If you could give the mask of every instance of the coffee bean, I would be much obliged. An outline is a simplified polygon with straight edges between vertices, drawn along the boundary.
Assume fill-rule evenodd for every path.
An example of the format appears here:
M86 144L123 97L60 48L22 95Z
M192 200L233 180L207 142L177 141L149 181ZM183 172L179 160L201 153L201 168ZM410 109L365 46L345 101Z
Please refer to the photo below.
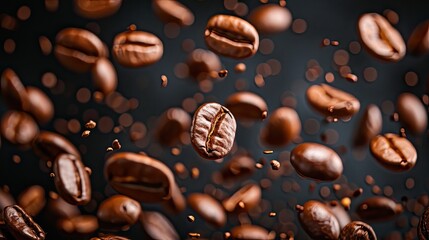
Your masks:
M21 193L18 197L18 205L24 209L30 216L36 216L44 207L46 203L45 192L44 188L43 187L38 185L35 185L28 188Z
M194 49L189 55L186 63L188 67L189 71L189 75L196 80L200 81L208 79L212 79L217 77L217 73L221 70L221 63L219 57L214 53L208 50L202 49Z
M230 111L225 107L217 103L206 103L199 107L194 114L191 129L191 141L194 148L201 157L212 160L223 158L229 153L233 145L235 136L236 126L236 122L234 117Z
M99 227L98 221L96 217L91 215L78 215L80 216L75 216L70 218L64 219L60 219L57 224L57 228L62 232L70 236L74 236L74 239L83 239L96 232Z
M370 197L364 200L357 208L356 212L361 219L366 220L388 220L393 218L403 212L403 208L401 204L397 203L390 199L385 197L377 196L373 196L375 197Z
M146 211L141 213L140 221L146 233L149 237L149 239L157 239L172 240L176 240L180 238L176 230L172 224L163 214L156 212Z
M136 223L141 212L141 208L140 203L128 197L121 195L114 195L104 200L100 205L98 209L97 216L100 221L103 228L112 229L119 229L128 227Z
M89 240L129 240L131 239L125 237L114 235L110 235L112 234L105 235L103 234L98 237L94 237Z
M163 163L159 161L143 155L129 152L122 152L110 156L105 163L104 170L105 177L111 187L120 193L133 198L139 201L151 203L156 202L161 202L170 199L172 194L172 187L175 183L173 174L169 168Z
M152 64L159 61L163 54L163 43L158 37L153 34L148 32L138 31L126 31L119 34L115 36L112 50L114 58L124 67L141 67Z
M89 71L94 64L95 64L99 57L106 57L107 53L102 41L94 34L86 30L77 28L67 28L62 30L57 34L56 38L55 55L58 60L62 65L70 70L77 72L85 72Z
M412 143L405 138L392 133L385 133L387 134L377 136L373 138L370 144L370 149L372 154L381 165L387 169L394 171L400 172L409 170L415 166L417 158L417 153Z
M39 131L39 129L36 123L31 116L23 112L15 111L10 111L5 113L1 120L1 124L0 128L2 136L10 142L14 144L21 145L25 146L30 144L36 137Z
M3 216L3 212L4 208L11 205L15 205L16 203L13 197L9 192L4 190L0 188L0 221L4 221Z
M425 21L420 24L414 29L409 38L408 41L407 45L409 52L415 55L423 55L428 53L429 51L429 21Z
M334 118L334 120L339 118L343 119L347 119L351 117L359 111L360 105L360 101L350 94L336 88L330 86L326 84L322 84L318 85L314 85L308 88L306 93L306 97L309 104L318 112L326 117L330 117Z
M44 161L54 161L57 156L62 153L68 153L80 158L80 154L76 148L72 143L62 136L56 133L47 131L41 131L37 137L33 141L32 145L34 153Z
M421 216L419 222L417 229L418 236L419 240L428 240L429 238L429 208L426 208L426 209Z
M220 171L223 180L227 182L235 182L249 177L254 173L255 169L255 160L249 156L240 154L240 155L235 156L230 160L224 166Z
M399 119L406 129L416 134L421 134L426 131L428 118L427 115L428 114L427 110L423 104L420 99L413 94L409 93L403 93L397 98L396 108L399 115Z
M187 197L187 201L190 207L195 211L207 222L218 228L224 226L226 222L226 215L223 208L221 204L208 194L196 193L192 193Z
M183 137L189 134L189 130L191 125L191 118L187 112L180 108L170 108L161 115L158 120L156 131L156 136L158 140L162 145L169 146L174 146L182 142Z
M173 185L172 184L171 197L171 198L164 202L163 205L166 209L173 213L177 214L181 212L185 209L186 205L186 201L179 187L178 187L177 184Z
M341 231L340 235L339 240L377 240L377 237L374 231L371 226L363 222L359 221L353 221L346 225Z
M330 148L320 144L316 143L302 143L297 146L292 150L290 160L292 165L300 176L320 181L332 181L340 177L342 173L343 169L343 165L341 159L335 151Z
M265 229L259 226L255 225L240 225L242 226L237 226L232 228L230 232L231 234L231 239L236 240L272 240L276 238Z
M42 91L38 88L29 86L26 89L30 105L30 109L27 111L41 124L45 124L47 123L53 118L54 114L54 106L50 98Z
M256 8L251 12L249 16L249 20L257 30L261 33L271 34L283 32L289 28L292 22L292 16L289 10L276 4L265 4Z
M164 22L167 23L173 22L183 26L189 26L193 24L194 20L194 14L185 6L178 1L172 0L155 0L151 2L156 15Z
M71 204L78 205L84 205L88 203L91 199L91 185L89 176L81 160L75 156L71 154L59 154L55 160L53 167L53 171L55 175L54 180L56 188L62 198L66 201Z
M382 128L382 121L383 123L382 115L380 110L377 106L373 104L369 104L365 110L364 114L359 124L355 135L354 144L358 146L362 146L368 143L374 137L381 132Z
M248 22L241 18L229 15L215 15L208 20L205 31L205 40L207 47L218 54L234 58L241 59L249 57L253 55L257 52L259 45L259 35L255 28Z
M45 239L46 235L42 228L20 207L17 205L10 205L12 206L5 207L3 213L3 217L9 231L15 239L20 240L41 240Z
M75 0L74 3L75 10L77 14L81 16L86 18L97 19L106 17L112 15L118 11L121 6L122 2L122 0L99 0L95 1L91 0Z
M299 137L301 130L301 122L299 117L297 113L294 109L286 107L280 107L271 114L265 127L262 128L260 135L261 141L266 145L272 147L281 147L286 145Z
M298 211L298 218L300 223L302 227L309 236L313 239L328 239L337 240L339 236L340 232L340 227L337 219L332 213L326 205L320 202L313 200L311 200L306 202L303 206L299 206Z
M47 210L49 214L49 219L53 221L57 221L59 219L69 219L74 217L80 215L80 211L78 207L75 205L70 204L63 200L58 194L51 192L47 206Z
M261 195L262 195L260 186L259 185L253 184L247 184L241 188L231 196L223 201L222 204L225 209L229 212L232 212L236 210L238 211L242 210L249 211L259 205L261 201ZM244 204L244 208L239 207L239 203L240 203Z
M265 111L266 113L268 108L264 99L257 95L251 92L239 92L229 96L226 101L225 105L233 114L236 119L240 121L253 121L262 120L264 119L263 115Z
M406 47L403 39L400 33L394 28L390 24L384 17L376 13L368 13L361 16L358 23L358 32L360 36L362 42L368 51L376 57L382 59L382 60L393 61L395 62L401 60L404 56L406 52Z
M96 87L98 89L106 96L116 90L118 79L117 81L117 76L116 71L112 63L106 58L99 58L95 63L92 69L92 77L94 84Z
M25 111L30 109L30 105L27 92L24 86L19 78L15 72L12 69L8 68L2 72L0 84L1 84L1 92L4 100L11 108L19 110L23 110Z
M326 203L326 204L331 211L333 215L337 218L340 228L341 229L343 229L347 224L351 222L351 219L349 214L344 208L338 201L332 201L328 203Z

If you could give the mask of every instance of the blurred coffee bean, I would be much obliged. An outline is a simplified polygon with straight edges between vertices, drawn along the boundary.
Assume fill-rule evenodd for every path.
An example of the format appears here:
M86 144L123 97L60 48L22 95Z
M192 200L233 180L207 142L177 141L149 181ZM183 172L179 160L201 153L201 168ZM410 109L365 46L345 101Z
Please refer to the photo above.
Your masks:
M45 124L47 123L53 118L55 110L54 111L54 106L51 99L41 90L38 88L29 86L26 89L30 106L30 109L27 111L41 124Z
M207 103L200 106L195 112L193 118L191 129L191 142L196 152L203 158L213 160L219 159L225 157L230 151L234 143L236 127L236 122L232 113L225 107L217 103Z
M355 134L354 144L358 146L362 146L370 142L372 138L373 138L380 133L382 129L382 125L383 121L381 111L377 106L373 104L369 104L365 110L364 114L361 119Z
M284 31L288 29L292 22L292 16L289 10L276 4L264 4L252 10L249 16L249 22L261 33L270 34L279 33Z
M216 200L208 194L197 193L193 193L187 196L187 201L190 207L200 215L206 222L211 224L216 227L219 228L225 225L226 221L226 215L224 210L221 204Z
M373 196L375 197L370 197L364 200L358 207L356 212L361 219L366 220L389 220L402 213L403 209L402 205L388 198L379 196Z
M240 225L242 226L237 226L232 228L230 232L231 234L231 239L234 240L272 240L276 238L265 229L259 226L255 225Z
M412 143L405 138L393 133L385 133L387 134L377 136L373 138L370 144L370 150L372 154L375 158L381 165L387 169L398 172L401 172L409 170L415 166L417 158L417 153Z
M159 118L157 122L156 135L158 140L162 145L169 146L174 146L181 142L181 140L184 134L189 134L191 123L191 118L187 112L180 108L170 108L163 113Z
M42 186L38 185L34 185L24 190L18 197L18 205L26 211L29 215L34 217L35 216L43 209L46 203L45 190Z
M126 31L116 35L114 39L113 46L112 50L114 58L118 61L118 63L125 67L133 67L133 68L146 66L157 62L160 60L163 54L163 44L161 40L155 35L151 33L147 32L139 31Z
M194 20L194 14L185 6L178 1L174 0L152 0L152 5L156 15L161 20L166 23L173 22L183 26L189 26L193 24Z
M34 120L31 116L23 112L15 111L7 111L3 116L1 120L1 124L0 129L3 137L10 142L14 144L25 146L30 144L36 137L39 131L38 126Z
M251 92L239 92L231 95L226 99L225 105L233 114L236 119L240 121L254 121L263 120L266 116L268 109L267 105L264 99L257 95Z
M32 145L34 153L44 161L54 161L56 157L60 154L64 153L68 153L80 158L80 154L74 145L68 140L62 136L56 133L47 131L41 131L37 137L33 141Z
M59 194L63 199L71 204L80 205L84 205L88 203L91 199L91 184L89 176L86 170L84 165L80 159L75 156L71 154L59 154L55 160L53 165L54 181L57 190Z
M51 221L57 221L60 219L67 219L80 215L80 211L78 207L75 205L70 204L63 200L60 196L55 193L52 192L48 195L50 195L47 205L47 212L49 213L48 217L49 217Z
M2 72L0 84L1 84L1 93L3 98L10 108L21 110L25 111L30 109L30 105L27 92L24 86L19 78L15 72L12 69L8 68Z
M231 212L235 211L235 210L239 211L246 210L244 211L249 211L259 205L261 201L261 196L262 194L260 186L252 183L244 186L237 191L231 196L223 201L222 204L226 211Z
M406 129L415 134L421 134L426 131L428 118L427 116L428 112L423 104L420 99L413 94L409 93L403 93L397 98L396 108L399 115L399 119Z
M202 49L194 49L189 55L186 63L188 67L190 76L199 81L215 78L218 72L221 68L221 63L219 57L214 53L208 50Z
M15 205L16 204L15 200L11 194L7 191L6 191L1 188L0 189L0 221L3 221L3 212L4 208L11 205Z
M117 86L117 81L118 83L116 71L113 65L108 58L99 58L95 63L91 71L92 71L92 76L93 82L96 88L99 90L106 96L115 91Z
M253 55L257 52L259 45L259 35L255 28L248 22L241 18L229 15L219 15L221 14L210 17L205 29L205 42L209 49L221 55L228 57L239 59L247 58Z
M290 160L292 165L300 176L320 181L332 181L340 177L343 171L343 167L342 160L335 151L330 148L320 144L316 143L302 143L297 146L292 150Z
M22 208L17 205L12 205L5 208L3 212L3 217L6 224L7 228L14 238L18 240L41 240L45 239L46 235L42 228L25 212Z
M141 213L140 221L146 234L148 235L149 239L157 239L172 240L176 240L180 238L176 230L170 221L162 214L158 212L146 211Z
M401 60L405 55L406 51L406 47L403 39L400 33L393 27L390 24L384 17L376 13L368 13L361 16L358 23L358 32L360 36L361 40L363 44L370 53L376 57L388 61L393 61L395 62Z
M351 219L349 214L344 208L339 201L332 201L328 203L326 203L326 204L331 211L333 215L337 218L340 228L341 229L343 229L347 224L351 222Z
M429 51L429 21L427 21L420 23L413 31L408 40L407 46L410 53L417 56L427 54Z
M78 215L80 216L75 216L70 218L64 219L60 219L57 224L57 228L62 232L70 236L74 236L76 240L77 239L84 239L86 236L86 239L92 234L96 232L99 226L98 223L97 217L90 215Z
M94 237L89 240L131 240L128 238L124 237L115 235L107 234L105 235L101 235L98 237Z
M235 156L225 164L223 168L220 171L222 178L223 181L232 182L242 180L249 177L254 173L255 169L255 160L249 156L240 154Z
M417 229L417 232L419 240L428 240L429 238L429 208L426 208L426 209L421 216L419 222Z
M171 196L171 198L163 202L163 206L169 211L176 214L181 212L185 209L186 205L186 200L177 184L173 184L175 185L172 185Z
M98 209L97 216L100 222L101 227L112 230L117 229L127 228L136 223L141 212L141 208L140 203L128 197L121 195L114 195L104 200L100 205Z
M90 0L75 0L74 2L75 12L79 15L86 18L97 19L102 18L113 15L113 14L117 12L121 6L122 2L122 0L96 0L98 1Z
M272 147L282 147L286 145L300 136L301 130L301 122L299 117L297 113L294 109L286 107L280 107L273 112L270 116L266 125L262 129L260 135L261 141L266 145Z

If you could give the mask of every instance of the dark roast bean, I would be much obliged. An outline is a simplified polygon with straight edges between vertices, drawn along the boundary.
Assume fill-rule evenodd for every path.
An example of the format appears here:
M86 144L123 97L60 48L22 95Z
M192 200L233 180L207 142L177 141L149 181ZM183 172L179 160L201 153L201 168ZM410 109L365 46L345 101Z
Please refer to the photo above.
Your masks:
M122 2L122 0L95 0L97 1L91 0L75 0L74 5L76 13L83 17L96 19L106 17L112 15L118 11L121 6Z
M163 43L158 37L153 34L148 32L138 31L127 31L116 35L113 43L113 47L112 51L115 58L122 66L127 67L142 67L147 65L152 64L160 60L163 54Z
M160 213L156 212L147 211L141 213L140 221L143 227L146 234L148 235L149 239L157 239L172 240L176 240L180 238L176 230L172 224L165 216Z
M413 31L410 36L408 40L407 46L409 51L410 52L415 55L420 55L427 54L429 51L429 21L425 21L417 26Z
M419 222L417 229L419 240L428 240L429 238L429 208L426 208L426 209L421 216Z
M292 22L292 16L289 10L283 7L281 7L277 4L265 4L256 8L251 12L249 16L249 20L258 31L258 32L270 34L283 32L288 29Z
M406 47L403 39L400 33L394 28L390 24L384 17L376 13L368 13L361 16L358 23L358 32L360 36L362 42L368 51L376 57L384 60L391 61L397 61L401 60L404 56L406 52Z
M114 195L104 200L100 205L98 209L97 216L101 223L100 223L103 228L112 229L119 229L126 228L136 223L141 212L141 208L140 203L128 197L121 195Z
M335 120L339 118L343 119L347 119L351 117L359 111L360 106L360 102L352 95L336 88L330 86L326 84L321 84L319 85L314 85L308 88L306 93L306 97L309 104L318 112L326 117L331 117Z
M185 6L178 1L174 0L153 0L152 3L153 8L156 14L160 19L166 23L173 22L183 26L189 26L193 24L194 20L194 14Z
M356 211L359 217L364 220L388 220L402 213L403 209L402 205L388 198L379 196L371 197L364 200L358 207Z
M27 92L21 81L15 72L12 69L8 68L2 72L1 79L1 91L3 98L8 105L12 108L19 110L23 110L25 111L30 109L30 104L28 98Z
M2 136L10 142L14 144L23 145L29 145L36 137L39 131L39 129L36 123L33 118L29 115L23 112L15 111L10 111L5 113L1 120L1 130Z
M340 228L341 229L343 229L347 224L351 222L351 219L349 214L344 208L338 201L332 201L326 204L331 211L333 215L337 218Z
M75 216L70 218L64 219L60 219L57 224L57 228L62 232L68 235L74 236L82 240L82 236L87 236L92 234L97 231L97 230L99 226L98 221L96 217L91 215L78 215L80 216Z
M226 221L226 216L225 212L220 203L208 194L197 193L193 193L188 196L187 201L190 207L195 211L207 222L214 226L219 228L225 225Z
M170 146L174 146L181 142L181 139L188 134L189 134L189 130L191 125L191 118L187 112L180 108L171 108L166 111L159 117L157 126L156 131L156 135L159 142L163 145Z
M377 240L377 237L374 231L371 226L363 222L359 221L353 221L346 225L341 231L340 235L339 240Z
M268 108L266 103L264 99L257 95L251 92L239 92L229 96L225 103L225 105L233 114L236 119L246 121L263 120L266 116Z
M259 35L255 28L248 22L241 18L229 15L215 15L208 20L205 31L205 40L206 44L210 49L218 54L234 58L241 59L249 57L253 55L257 52L259 45Z
M223 158L229 153L233 145L235 136L236 126L236 122L234 117L230 111L225 107L217 103L206 103L199 107L194 114L191 129L191 141L194 148L201 157L212 160Z
M51 192L49 193L50 197L47 206L48 215L52 221L56 221L59 219L68 219L80 215L80 211L78 207L75 205L70 204L63 200L58 194Z
M43 187L38 185L35 185L28 188L21 193L18 197L18 205L24 209L30 216L36 216L44 207L46 203L45 191Z
M382 115L380 110L376 105L370 104L366 108L363 116L356 130L355 139L354 141L355 145L360 146L364 145L370 142L372 138L379 134L381 132L382 128L382 121L383 123Z
M172 187L175 183L173 174L169 168L163 163L144 155L128 152L123 152L112 155L108 158L105 164L104 170L105 178L114 189L120 193L133 198L139 201L148 202L160 202L171 199L172 193Z
M84 205L88 203L91 199L91 185L89 176L82 161L75 156L71 154L59 154L55 160L53 166L53 171L55 175L54 180L56 188L60 195L63 199L71 204L80 205Z
M269 117L267 125L263 128L262 128L260 136L261 140L265 145L273 147L281 147L286 145L292 141L299 137L301 130L301 122L299 117L297 113L294 109L286 107L280 107L273 112Z
M200 81L208 79L217 78L218 73L221 69L221 63L219 57L214 53L208 50L202 49L194 49L189 55L186 63L187 63L189 71L189 75L196 80Z
M223 180L228 182L232 182L244 179L249 177L254 173L255 169L255 160L249 156L240 154L240 155L235 156L230 160L226 163L226 165L222 168L220 172Z
M259 226L253 225L240 225L242 226L237 226L232 228L230 232L231 234L231 239L236 240L273 240L275 237L271 234L265 229Z
M125 237L114 235L109 234L105 235L103 234L98 237L94 237L89 240L130 240L130 239Z
M104 57L108 55L102 41L94 34L86 30L77 28L67 28L62 30L57 34L56 38L55 55L58 60L62 65L70 70L78 72L88 72L95 63L99 57Z
M68 153L76 156L80 159L80 154L76 148L72 143L62 136L56 133L47 131L41 131L38 135L33 142L32 146L34 151L36 155L45 161L54 161L57 156L62 153Z
M343 165L341 159L335 151L330 148L320 144L316 143L302 143L297 146L292 150L290 160L292 165L300 176L316 180L323 181L332 181L336 179L341 176L343 169Z
M44 124L47 123L53 118L54 114L54 106L50 98L42 91L38 88L34 87L26 87L28 98L30 104L30 108L28 111L40 124Z
M313 239L321 239L337 240L339 236L340 232L340 227L337 219L332 213L326 205L317 201L311 200L306 202L303 206L297 206L299 222L307 234Z
M390 170L399 172L406 171L414 167L416 163L417 158L417 154L416 150L410 141L405 138L395 134L391 133L385 133L387 134L377 136L373 138L370 144L370 149L372 154L381 165L386 168Z
M427 127L427 114L428 114L427 110L419 98L414 95L410 93L403 93L398 97L396 105L397 111L399 115L399 119L406 129L413 133L417 134L421 134L425 132Z
M223 201L222 204L225 210L229 211L227 212L232 212L236 210L240 211L241 210L249 211L260 204L261 200L261 196L262 194L261 189L259 185L253 184L247 184L241 188L231 196ZM240 206L240 204L244 204L244 206Z
M117 84L117 76L116 71L112 63L106 58L99 58L94 65L92 69L92 77L94 84L98 90L99 89L104 95L107 95L111 93L116 90Z
M13 235L15 239L20 240L41 240L45 239L46 234L43 230L22 208L17 205L12 205L5 208L3 212L3 217L9 231Z

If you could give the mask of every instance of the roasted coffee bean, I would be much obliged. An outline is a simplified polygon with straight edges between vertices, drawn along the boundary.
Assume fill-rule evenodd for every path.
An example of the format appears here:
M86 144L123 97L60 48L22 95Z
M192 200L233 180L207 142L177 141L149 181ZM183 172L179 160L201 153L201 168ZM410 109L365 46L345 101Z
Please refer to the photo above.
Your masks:
M208 20L205 31L205 40L207 47L218 54L233 58L241 59L249 57L253 55L257 52L259 45L259 35L255 28L248 22L241 18L229 15L215 15Z
M71 154L59 154L55 160L53 166L53 171L55 175L54 180L56 188L60 195L63 199L71 204L80 205L84 205L88 203L91 199L91 185L89 176L82 161L77 157Z
M46 203L45 191L43 187L38 185L35 185L28 188L21 193L18 197L18 205L24 209L30 216L36 216L44 207Z
M222 180L229 182L233 182L244 179L249 177L254 173L255 169L255 160L249 156L240 154L242 155L240 155L234 156L231 160L227 162L225 166L222 168L220 172L222 177Z
M160 60L163 54L163 43L158 37L153 34L148 32L138 31L127 31L121 33L116 36L113 43L113 47L112 51L115 58L122 66L127 67L141 67L152 64Z
M306 202L303 206L297 206L298 214L299 221L302 227L309 236L313 239L322 239L337 240L339 236L340 232L340 227L337 219L326 205L317 201L311 200Z
M319 85L314 85L308 88L306 93L306 97L309 104L318 112L326 117L330 117L335 120L339 118L344 119L348 119L358 112L360 107L360 101L350 94L336 88L330 86L326 84L321 84Z
M316 143L302 143L297 146L292 150L290 160L292 165L300 176L320 181L332 181L340 177L342 173L343 169L343 165L341 159L335 151L330 148L320 144Z
M388 198L379 196L373 196L375 197L370 197L364 200L357 208L356 212L361 219L366 220L388 220L402 213L403 209L402 205Z
M50 197L47 206L47 210L49 214L49 218L53 221L57 221L59 219L68 219L80 215L80 211L78 207L75 205L70 204L63 200L58 194L51 192L49 193Z
M261 131L260 136L262 142L266 145L272 147L281 147L286 145L292 141L299 137L301 130L301 122L299 117L297 113L294 109L286 107L280 107L273 112L270 116L266 125Z
M417 154L416 150L410 141L405 138L395 134L391 133L385 133L387 134L377 136L373 138L370 144L370 149L372 154L381 165L386 168L390 170L400 172L409 170L415 166L417 158Z
M236 210L238 211L242 210L249 211L260 204L261 200L261 196L262 194L260 186L252 183L246 185L241 188L231 196L223 201L222 204L225 209L229 212L232 212Z
M340 235L339 240L377 240L377 237L374 231L371 226L363 222L359 221L353 221L348 224L343 228L342 229Z
M78 215L80 216L75 216L70 218L64 219L60 219L57 224L57 228L62 232L68 235L74 236L77 238L81 239L85 236L86 237L96 232L99 227L97 217L90 215Z
M32 146L34 151L36 155L45 161L54 161L57 156L62 153L68 153L74 155L80 159L80 154L76 148L72 143L62 136L56 133L47 131L41 131L38 136L34 140Z
M100 221L101 227L109 229L119 229L126 228L136 223L141 212L141 208L140 203L128 197L121 195L114 195L104 200L100 205L98 209L97 216Z
M75 0L74 3L75 10L77 14L83 17L88 18L96 19L106 17L112 15L118 11L121 6L122 2L122 0L96 0L98 1L90 0Z
M191 125L191 118L187 112L180 108L171 108L166 111L159 117L156 131L156 135L159 142L163 145L170 146L174 146L181 142L181 139L188 134L189 134L189 130Z
M99 57L106 57L107 53L102 41L94 34L86 30L77 28L67 28L62 30L57 34L56 38L55 55L58 60L62 65L70 70L77 72L85 72L89 71L94 64L95 64Z
M177 184L173 184L175 185L172 185L171 196L171 198L164 202L163 205L166 209L175 214L177 214L181 212L185 209L186 205L186 200Z
M217 103L206 103L199 107L194 114L191 129L191 141L194 148L201 157L212 160L223 158L229 153L233 145L236 131L236 122L232 113L225 107Z
M258 32L263 33L269 34L278 33L282 32L288 29L292 22L292 16L289 10L276 4L265 4L256 8L251 12L249 16L249 20L258 31Z
M6 207L11 205L15 205L16 203L13 197L9 192L4 190L1 187L0 189L0 222L3 221L3 209Z
M98 237L94 237L89 240L130 240L130 239L125 237L114 235L109 234L105 235L103 234Z
M116 90L118 79L117 81L117 76L116 71L112 63L106 58L99 58L95 63L92 69L92 77L94 84L105 96L108 95Z
M226 215L224 210L221 204L208 194L197 193L193 193L188 196L187 201L190 207L195 211L207 222L214 226L219 228L225 225L226 221Z
M382 115L380 109L375 105L371 104L368 105L360 122L356 131L354 142L354 144L358 146L362 146L370 142L372 138L373 138L381 132L382 128L382 121L383 123Z
M183 26L189 26L193 24L194 20L194 14L185 6L178 1L174 0L153 0L152 3L153 8L156 14L162 21L166 23L173 22Z
M30 109L27 111L41 124L45 124L47 123L53 118L54 114L54 106L51 99L42 91L38 88L34 87L27 87L26 89L30 105Z
M199 81L216 78L217 74L221 68L221 63L219 57L214 53L208 50L202 49L194 49L189 55L186 63L188 67L190 76Z
M368 13L361 16L358 23L358 32L360 36L362 42L368 51L376 57L384 60L391 61L395 62L401 60L404 56L406 52L406 47L403 39L400 33L393 27L390 24L384 17L376 13Z
M33 118L29 115L23 112L17 111L10 111L5 113L1 120L1 124L0 128L2 136L10 142L14 144L23 145L29 145L36 137L39 131L39 129L36 123Z
M259 226L253 225L240 225L242 226L237 226L232 228L230 232L231 234L231 239L234 240L272 240L276 238L265 229Z
M233 114L236 119L240 121L252 121L263 120L267 114L268 108L266 103L264 99L257 95L251 92L240 92L230 95L224 104Z
M417 134L421 134L426 131L428 118L427 115L428 114L427 110L423 104L420 99L413 94L409 93L403 93L398 97L396 105L397 111L399 115L399 119L406 129L413 133Z
M407 46L409 51L410 52L415 55L420 55L427 54L429 51L429 21L425 21L417 26L413 31L410 36L408 40Z
M5 208L3 212L3 217L9 231L15 239L20 240L41 240L45 239L46 235L42 228L20 207L17 205L12 205Z
M172 193L172 187L175 183L173 174L169 168L163 163L144 155L128 152L123 152L112 155L108 158L105 164L104 169L105 178L114 189L120 193L135 199L139 201L151 203L152 202L160 202L171 199Z
M176 240L180 238L176 230L172 224L165 216L157 212L147 211L141 213L140 221L143 227L146 234L148 235L149 239L157 239L172 240Z
M343 229L347 224L351 222L351 219L349 214L344 208L339 201L332 201L328 203L326 203L326 204L331 211L333 215L337 218L340 228L341 229Z
M28 98L27 92L24 86L19 78L15 72L12 69L8 68L2 72L1 79L1 91L3 98L8 105L12 108L19 110L23 110L25 111L30 109L30 104Z
M419 238L419 240L428 240L429 238L429 208L426 208L426 209L421 216L419 222L417 229L417 233Z

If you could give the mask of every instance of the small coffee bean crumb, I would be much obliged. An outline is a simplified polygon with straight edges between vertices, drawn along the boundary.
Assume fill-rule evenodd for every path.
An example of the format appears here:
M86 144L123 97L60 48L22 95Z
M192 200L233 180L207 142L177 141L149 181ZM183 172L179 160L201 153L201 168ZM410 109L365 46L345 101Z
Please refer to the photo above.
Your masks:
M330 39L326 38L325 37L322 41L321 45L323 46L321 47L325 47L330 45L331 43Z
M175 147L174 146L171 150L171 154L174 156L176 156L180 155L181 151L179 148Z
M246 208L245 207L245 203L242 201L241 200L238 204L238 206L242 209Z
M337 192L337 191L341 190L341 185L339 184L333 184L333 190Z
M285 7L287 3L286 0L280 0L279 3L279 4L281 7Z
M240 73L242 73L246 71L246 65L243 63L238 63L235 67L235 69L234 67L235 72Z
M334 40L330 42L331 46L338 46L339 45L339 41L336 41Z
M271 154L275 151L271 150L264 150L263 153L266 154Z
M191 176L193 179L197 179L199 177L200 173L199 169L195 167L194 166L191 170Z
M304 207L301 205L296 205L295 208L297 212L303 212L304 211Z
M399 121L399 114L396 112L392 114L391 119L392 121L397 122Z
M21 161L21 157L18 155L13 155L12 159L14 163L19 164Z
M92 169L88 167L85 167L85 171L89 174L87 175L91 175L92 173Z
M89 131L91 130L86 130L82 132L81 136L85 138L89 136L91 132Z
M97 125L96 122L95 122L92 120L88 121L85 125L85 128L90 129L94 129L96 126Z
M276 160L272 160L270 163L273 170L279 170L281 165L280 162L279 162Z
M118 139L115 139L112 143L112 148L116 150L121 149L121 145Z
M221 69L218 73L218 76L221 78L225 78L228 74L228 70L224 69L222 71Z
M137 28L138 27L134 24L131 24L128 28L129 31L135 31Z
M55 173L51 172L53 173L49 173L51 174L49 175L51 178L55 177Z
M161 75L161 85L163 88L167 87L168 81L168 79L166 75Z
M353 193L353 197L357 197L361 195L363 192L363 188L360 188L356 189Z
M275 217L276 215L276 213L274 212L270 212L269 215L271 217Z
M344 77L345 79L351 82L356 82L358 81L358 77L354 74L350 73L347 73Z
M113 150L113 148L112 147L108 147L106 150L106 152L114 151Z
M256 163L255 166L257 169L262 169L263 168L263 164L259 163Z
M267 117L268 115L267 111L263 111L262 114L262 119L268 118Z
M53 164L52 161L47 161L46 164L47 167L50 168L51 168Z
M407 136L404 128L401 128L400 131L400 136L404 138L408 137Z
M201 235L202 234L196 233L188 233L188 235L189 237L198 239Z
M224 235L224 239L229 239L231 237L231 233L229 232L225 232Z
M344 209L349 210L350 210L351 200L349 197L345 197L341 199L341 203L344 208Z
M187 219L189 222L194 222L195 221L195 217L193 215L189 215L188 214Z

